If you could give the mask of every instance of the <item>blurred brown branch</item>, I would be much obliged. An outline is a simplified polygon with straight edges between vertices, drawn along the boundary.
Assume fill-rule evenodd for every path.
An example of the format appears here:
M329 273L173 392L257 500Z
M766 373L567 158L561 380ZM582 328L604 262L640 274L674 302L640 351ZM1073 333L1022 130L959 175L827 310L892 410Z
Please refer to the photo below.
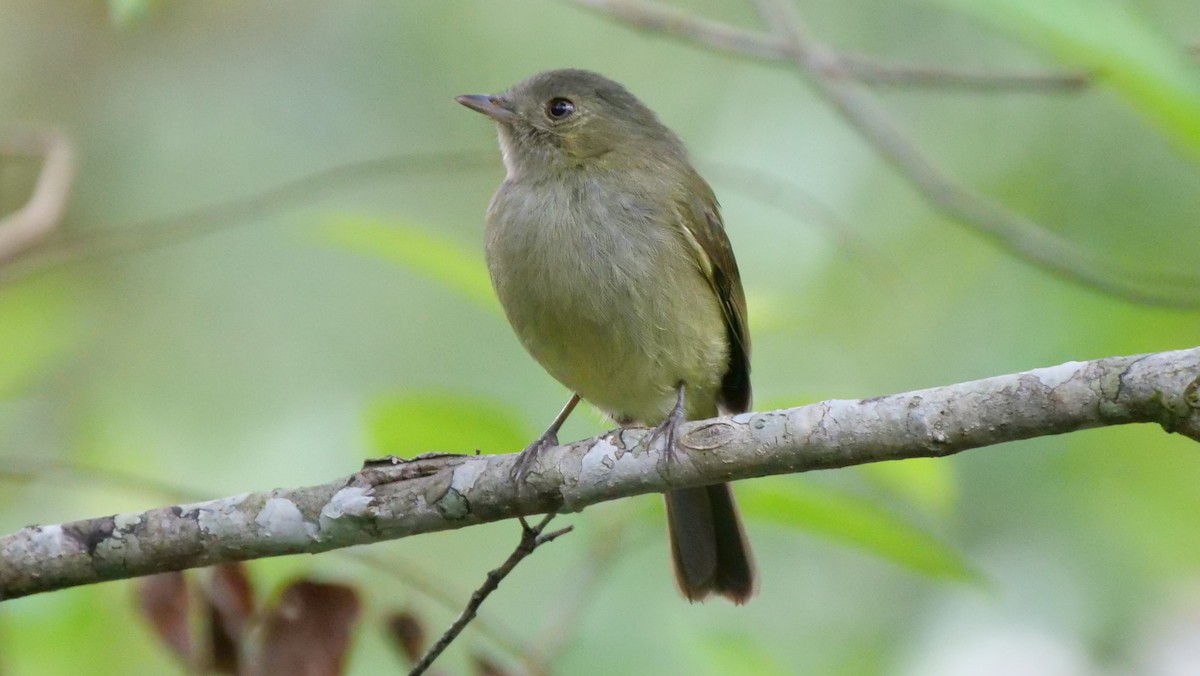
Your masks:
M64 214L75 176L75 153L69 138L63 132L51 131L42 133L26 132L0 137L0 157L29 157L42 159L41 168L31 195L26 203L14 212L0 218L0 266L24 253L40 242L56 228Z
M836 61L827 64L830 75L850 77L865 84L927 88L953 88L984 92L1022 90L1072 92L1091 85L1091 76L1083 72L1001 72L951 67L895 63L869 55L839 52ZM776 62L789 63L792 59L792 50L786 38L697 17L672 7L643 0L571 0L576 3L639 29L679 37L719 51Z
M1200 349L1078 362L920 391L861 400L838 400L789 409L687 423L679 437L684 451L668 467L661 440L645 447L646 429L619 430L571 444L544 449L526 483L517 484L508 479L517 455L485 456L437 455L389 465L374 464L355 475L317 486L238 495L222 499L55 525L28 527L0 539L0 600L81 585L194 567L288 554L311 553L541 513L579 511L592 504L637 495L725 481L917 457L940 457L983 446L1110 425L1151 422L1200 442Z

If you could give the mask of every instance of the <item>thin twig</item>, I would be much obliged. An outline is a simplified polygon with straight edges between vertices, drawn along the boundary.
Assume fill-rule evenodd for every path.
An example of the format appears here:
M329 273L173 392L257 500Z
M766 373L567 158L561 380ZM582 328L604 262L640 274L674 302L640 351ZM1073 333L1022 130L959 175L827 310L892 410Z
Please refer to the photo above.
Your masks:
M0 156L38 157L42 159L41 169L29 199L22 207L0 219L0 265L5 264L29 250L48 236L60 224L74 182L76 165L74 148L66 134L59 131L40 133L18 133L0 139Z
M571 525L544 535L543 531L554 517L555 513L548 513L537 526L531 527L524 518L519 518L522 529L521 539L514 551L500 567L489 572L482 586L474 592L461 614L409 673L409 676L418 676L424 673L434 661L462 631L475 616L480 606L518 564L542 545L550 542L572 530Z
M1086 72L995 72L975 69L895 63L866 55L842 52L839 56L841 73L864 84L903 87L966 89L977 92L995 92L1019 90L1046 92L1071 92L1083 89L1091 84L1091 77ZM635 28L685 39L722 52L778 63L789 63L793 59L788 41L782 37L701 18L662 4L639 0L571 0L573 3L614 18Z
M369 551L355 549L347 552L350 556L373 569L391 576L452 612L462 605L448 590L449 585L409 562L389 555L385 558L376 555ZM503 625L487 621L482 616L474 619L473 630L490 639L516 659L525 660L530 650L520 638L508 632Z

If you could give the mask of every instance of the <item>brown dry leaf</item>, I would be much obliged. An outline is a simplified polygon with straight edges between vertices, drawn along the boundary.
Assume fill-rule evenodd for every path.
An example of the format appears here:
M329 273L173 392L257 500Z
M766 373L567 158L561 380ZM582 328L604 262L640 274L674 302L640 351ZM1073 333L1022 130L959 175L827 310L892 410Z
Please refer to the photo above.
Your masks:
M210 627L211 653L209 662L217 673L239 674L239 662L240 648L245 638L248 623L255 606L253 586L248 577L245 564L235 563L210 568L211 576L206 590L207 612Z
M423 624L414 613L407 611L393 613L387 620L387 629L389 636L411 663L415 664L422 658L427 646L426 633Z
M360 613L360 604L356 591L344 585L318 583L302 580L292 584L284 591L275 607L269 612L264 621L262 641L252 673L261 676L335 676L341 673L350 641L352 629Z
M480 676L509 676L509 672L491 659L478 653L471 655L471 659L474 669L474 673Z
M192 664L191 634L189 626L189 602L187 584L182 572L170 572L143 577L138 581L136 586L140 613L147 620L159 638L184 665Z

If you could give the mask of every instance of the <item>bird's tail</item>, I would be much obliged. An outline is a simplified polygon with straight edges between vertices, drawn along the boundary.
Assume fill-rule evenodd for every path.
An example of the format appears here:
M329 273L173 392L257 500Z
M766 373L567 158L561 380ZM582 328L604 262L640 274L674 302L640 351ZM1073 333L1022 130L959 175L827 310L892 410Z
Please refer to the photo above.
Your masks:
M755 592L757 576L749 546L729 483L671 491L665 494L670 542L676 580L683 595L691 602L702 601L712 593L724 596L736 604L744 604Z

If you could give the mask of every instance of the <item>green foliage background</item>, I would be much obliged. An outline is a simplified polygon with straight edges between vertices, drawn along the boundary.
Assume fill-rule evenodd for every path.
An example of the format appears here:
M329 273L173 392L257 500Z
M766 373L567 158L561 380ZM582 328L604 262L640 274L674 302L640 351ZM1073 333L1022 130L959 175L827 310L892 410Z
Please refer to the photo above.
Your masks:
M494 158L482 167L378 173L161 246L74 262L0 286L0 530L159 506L167 502L327 481L379 452L514 452L547 423L567 395L523 353L491 298L481 260L482 211L502 174L490 125L452 102L455 94L497 91L533 72L566 65L596 69L624 82L687 141L721 197L751 303L756 397L761 409L922 388L1066 361L1196 346L1198 313L1139 307L1047 275L936 215L785 67L732 58L619 26L562 1L44 2L0 0L0 127L57 126L74 135L83 160L65 231L137 239L139 223L257 194L300 175L370 158L475 151ZM526 562L483 609L485 618L536 646L555 625L570 637L553 666L556 673L1056 674L1165 673L1172 663L1200 669L1200 515L1200 455L1192 444L1147 427L1101 430L992 448L955 457L749 482L739 486L763 575L762 595L745 608L684 604L673 589L656 498L603 506L566 518L579 529ZM1200 250L1200 67L1183 52L1200 34L1194 0L1064 2L959 0L899 2L802 2L817 34L836 45L899 60L1005 69L1088 67L1105 74L1099 85L1079 93L1010 93L888 89L881 97L919 144L955 176L1090 248L1156 268L1195 272ZM114 583L0 604L0 672L8 676L91 673L162 674L177 668L135 615L131 584ZM254 563L251 573L267 591L300 574L358 585L367 604L349 671L371 675L401 668L383 638L380 617L397 607L414 609L438 632L453 612L383 571L336 554ZM517 540L511 523L380 544L373 554L433 577L438 587L463 600ZM830 222L746 190L746 169L797 185L848 224L851 245L830 234ZM676 7L756 28L748 2L680 0ZM476 650L509 664L514 656L471 629L444 659L452 673ZM0 166L0 207L19 204L35 168L9 161ZM569 423L564 439L602 432L600 417L585 413ZM603 549L617 549L596 580L585 573ZM114 473L145 478L140 490L114 482ZM79 476L52 469L63 464L100 469ZM562 618L583 590L588 601Z

